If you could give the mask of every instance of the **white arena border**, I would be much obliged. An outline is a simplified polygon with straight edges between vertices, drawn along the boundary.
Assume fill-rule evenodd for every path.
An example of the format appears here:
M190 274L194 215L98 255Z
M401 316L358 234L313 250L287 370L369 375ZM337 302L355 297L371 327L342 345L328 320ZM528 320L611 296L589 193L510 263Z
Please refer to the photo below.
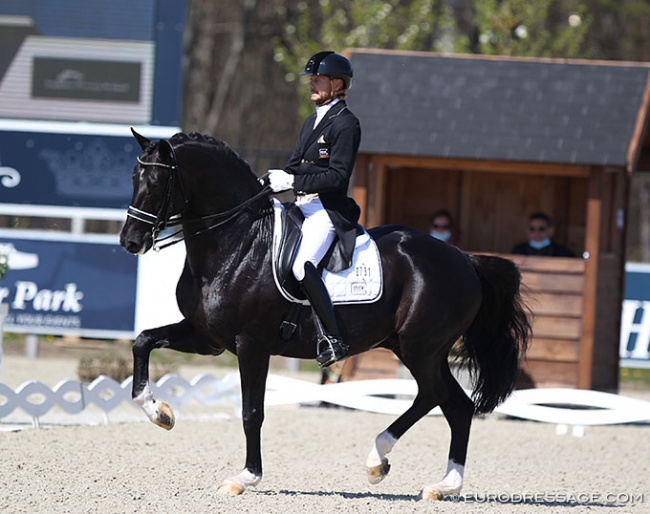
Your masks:
M558 434L567 432L572 425L574 435L583 436L585 426L650 422L650 402L612 394L588 390L550 388L515 391L510 398L494 411L500 414L521 419L556 424ZM324 402L352 409L398 416L409 407L418 388L414 380L404 379L363 380L321 385L303 380L271 374L267 381L266 406L297 405L317 405ZM110 412L125 402L136 407L131 398L132 376L121 383L103 375L87 385L75 380L63 380L52 389L38 381L26 381L15 391L0 382L0 421L18 408L31 415L35 428L40 426L40 418L56 407L70 414L80 414L92 403L104 412L106 423ZM168 403L173 409L181 409L193 401L209 406L224 405L240 408L239 374L233 371L220 379L208 374L200 374L190 381L176 375L167 375L151 385L155 397ZM430 415L438 415L442 412L438 408L431 410Z

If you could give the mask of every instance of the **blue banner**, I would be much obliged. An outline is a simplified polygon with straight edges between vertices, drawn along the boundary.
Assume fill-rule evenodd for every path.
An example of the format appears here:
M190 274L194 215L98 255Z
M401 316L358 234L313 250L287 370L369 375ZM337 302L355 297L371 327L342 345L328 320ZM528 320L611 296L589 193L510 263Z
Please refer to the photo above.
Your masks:
M0 8L0 119L60 120L169 126L179 126L181 109L183 39L186 11L186 0L112 0L108 2L96 0L2 0Z
M620 338L620 353L621 364L625 367L650 367L650 264L626 263L626 270L625 299L623 303Z
M138 260L129 255L117 244L94 242L39 240L30 235L30 239L0 238L0 253L8 256L10 269L0 283L0 301L9 305L9 314L5 320L4 329L9 332L40 333L57 335L70 334L92 337L131 337L135 326L135 319Z
M0 143L0 203L64 206L95 207L124 209L128 207L132 193L131 173L140 150L134 138L85 134L73 134L25 132L1 132Z

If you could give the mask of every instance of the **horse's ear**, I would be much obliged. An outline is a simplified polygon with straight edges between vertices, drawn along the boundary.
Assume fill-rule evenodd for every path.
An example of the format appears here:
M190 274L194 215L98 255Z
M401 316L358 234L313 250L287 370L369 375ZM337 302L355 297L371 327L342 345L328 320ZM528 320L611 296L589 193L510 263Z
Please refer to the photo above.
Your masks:
M159 154L163 161L168 162L175 165L175 159L176 159L175 155L174 150L171 144L168 140L160 140L158 143L158 150Z
M151 141L145 137L138 133L131 127L131 131L133 135L137 141L140 146L142 150L146 150L146 149L149 145Z

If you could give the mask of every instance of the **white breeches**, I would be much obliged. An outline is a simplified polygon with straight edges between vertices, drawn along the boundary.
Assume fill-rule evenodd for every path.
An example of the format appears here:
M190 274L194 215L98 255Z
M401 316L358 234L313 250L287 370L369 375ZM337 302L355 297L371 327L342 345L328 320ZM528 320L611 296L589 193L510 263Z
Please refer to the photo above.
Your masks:
M298 197L296 203L303 213L305 218L302 227L302 238L292 267L292 271L297 280L302 281L305 275L304 266L309 261L316 267L327 252L331 245L336 235L334 227L327 212L318 197L310 198L304 198Z

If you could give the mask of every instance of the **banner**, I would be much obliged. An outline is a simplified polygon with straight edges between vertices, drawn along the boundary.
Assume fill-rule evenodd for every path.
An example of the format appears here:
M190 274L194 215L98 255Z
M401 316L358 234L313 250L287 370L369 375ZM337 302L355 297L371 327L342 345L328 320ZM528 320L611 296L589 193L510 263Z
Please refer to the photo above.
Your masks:
M0 118L19 119L84 121L88 122L178 126L180 121L183 33L185 18L185 0L112 0L106 3L95 0L3 0L0 4Z
M9 305L9 313L5 319L4 330L10 332L60 335L71 334L89 337L132 338L135 326L136 294L138 260L123 250L112 236L112 243L106 240L93 242L88 236L82 240L40 240L33 236L23 240L12 235L11 239L0 236L0 253L7 255L9 260L9 270L0 283L0 301Z
M127 210L132 193L131 171L141 150L127 128L123 128L123 136L109 136L100 134L58 133L49 131L60 124L33 122L29 125L40 131L14 131L0 132L0 203L78 207L112 208ZM10 124L0 122L0 127Z
M650 264L634 263L626 263L626 282L621 321L620 344L620 353L621 365L625 367L637 367L650 368Z

